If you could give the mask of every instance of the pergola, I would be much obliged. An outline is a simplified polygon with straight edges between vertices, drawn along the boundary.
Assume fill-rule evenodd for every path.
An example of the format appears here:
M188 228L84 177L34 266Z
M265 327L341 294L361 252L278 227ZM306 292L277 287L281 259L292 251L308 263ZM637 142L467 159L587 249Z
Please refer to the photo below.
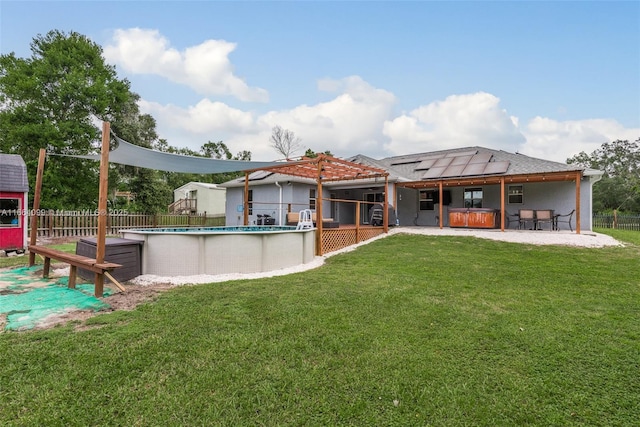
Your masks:
M248 226L249 186L249 175L254 172L264 171L311 179L317 182L316 215L317 219L316 248L316 253L321 253L322 231L322 195L323 183L329 182L385 178L385 190L388 185L388 171L337 158L324 154L320 154L316 157L312 158L305 157L298 161L291 161L274 166L245 170L244 201L244 224ZM388 232L388 204L387 191L385 191L383 215L383 221L384 233Z
M570 181L575 182L576 212L576 233L580 235L580 184L583 173L582 169L573 171L550 172L493 176L457 177L419 181L398 183L397 186L416 189L433 188L438 188L440 200L443 200L443 188L476 185L500 185L500 190L501 196L500 203L501 223L500 227L503 232L505 228L505 184L536 183L547 182ZM443 229L443 205L439 203L439 227Z

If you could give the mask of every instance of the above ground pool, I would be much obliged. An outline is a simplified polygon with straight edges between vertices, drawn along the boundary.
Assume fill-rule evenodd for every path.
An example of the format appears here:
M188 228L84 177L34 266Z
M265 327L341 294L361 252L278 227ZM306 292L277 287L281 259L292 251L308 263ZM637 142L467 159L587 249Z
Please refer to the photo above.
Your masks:
M125 239L143 241L142 254L142 274L150 274L162 276L183 276L205 274L209 275L266 272L299 265L311 262L315 257L315 230L296 230L296 227L272 226L236 226L232 227L168 228L155 228L123 230L122 234Z

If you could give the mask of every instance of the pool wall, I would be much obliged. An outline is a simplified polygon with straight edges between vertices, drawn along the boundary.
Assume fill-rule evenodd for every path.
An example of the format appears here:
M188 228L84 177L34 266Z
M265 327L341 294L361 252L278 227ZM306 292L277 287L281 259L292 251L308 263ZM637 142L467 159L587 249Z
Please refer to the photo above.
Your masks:
M315 230L297 230L287 227L222 227L218 229L214 227L191 229L154 229L122 230L123 238L143 241L142 256L142 273L163 276L184 276L204 274L213 275L225 274L266 272L299 265L311 262L315 257Z

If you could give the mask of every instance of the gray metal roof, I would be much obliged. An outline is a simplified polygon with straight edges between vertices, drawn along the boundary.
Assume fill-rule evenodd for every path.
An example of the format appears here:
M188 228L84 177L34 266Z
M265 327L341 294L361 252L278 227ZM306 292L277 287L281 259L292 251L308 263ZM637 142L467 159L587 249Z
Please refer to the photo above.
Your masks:
M260 185L274 185L277 181L280 185L289 182L315 185L317 181L310 179L297 177L283 174L264 171L251 172L249 176L249 185L253 186ZM243 176L218 185L225 188L243 187L245 182L245 177Z
M517 153L511 153L500 150L495 150L477 146L475 147L466 147L448 150L391 157L379 160L378 164L399 177L399 181L418 181L425 180L425 172L429 170L423 166L429 163L424 161L448 157L461 158L470 156L488 158L487 167L475 174L469 173L462 175L453 175L448 177L457 176L505 176L529 174L585 170L581 167L532 157ZM496 168L492 168L492 163L496 163ZM432 179L441 178L437 176ZM508 164L506 168L502 167Z
M7 192L28 192L28 184L26 164L25 163L20 155L0 153L0 191Z
M475 146L420 153L390 157L377 160L361 154L344 159L349 161L385 170L389 173L388 178L390 182L403 182L430 181L460 177L489 176L507 176L563 172L582 171L590 175L598 175L602 172L573 165L531 157L526 155L481 147ZM271 183L278 181L294 181L312 184L316 181L298 179L277 174L273 174L254 172L250 177L251 185ZM244 185L244 177L237 180L226 182L223 186L231 187ZM440 163L447 164L439 171L431 170ZM343 181L324 184L329 186L344 185ZM443 159L453 159L452 162L443 161ZM458 167L462 164L470 167ZM449 168L448 165L457 166Z

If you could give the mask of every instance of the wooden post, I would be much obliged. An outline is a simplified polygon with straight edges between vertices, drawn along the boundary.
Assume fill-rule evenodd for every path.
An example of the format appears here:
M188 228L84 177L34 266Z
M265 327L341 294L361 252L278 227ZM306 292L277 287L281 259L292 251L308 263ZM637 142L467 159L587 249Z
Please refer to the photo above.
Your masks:
M323 218L322 213L322 179L323 161L321 158L318 163L317 176L317 184L316 207L316 254L320 256L323 255L322 244L323 223L322 218Z
M578 171L576 174L576 234L580 234L581 228L581 223L580 219L581 215L580 202L581 204L580 192L580 188L582 172Z
M360 209L361 203L360 201L356 201L355 222L356 243L360 243L360 235L359 237L360 229Z
M389 191L388 184L388 176L385 176L385 183L384 202L383 221L384 233L388 233L388 205L389 207L388 198Z
M244 197L243 206L243 223L246 227L247 226L249 221L249 206L248 208L249 202L249 173L245 171Z
M442 181L439 181L439 228L443 230L443 185Z
M505 227L504 229L505 223L505 181L504 177L500 177L500 189L501 193L500 206L500 217L501 215L500 223L501 231L503 231L504 233Z
M30 220L31 221L30 238L29 245L35 245L37 240L38 216L37 214L40 208L40 204L42 183L43 171L46 154L45 148L39 149L39 155L36 178L34 200ZM35 265L35 253L29 252L29 266Z
M110 122L103 122L102 133L102 142L100 168L99 195L98 214L98 225L96 245L96 263L103 263L105 255L106 228L107 220L108 171L109 167L109 153L110 131ZM95 297L103 297L104 275L96 272L95 277Z

